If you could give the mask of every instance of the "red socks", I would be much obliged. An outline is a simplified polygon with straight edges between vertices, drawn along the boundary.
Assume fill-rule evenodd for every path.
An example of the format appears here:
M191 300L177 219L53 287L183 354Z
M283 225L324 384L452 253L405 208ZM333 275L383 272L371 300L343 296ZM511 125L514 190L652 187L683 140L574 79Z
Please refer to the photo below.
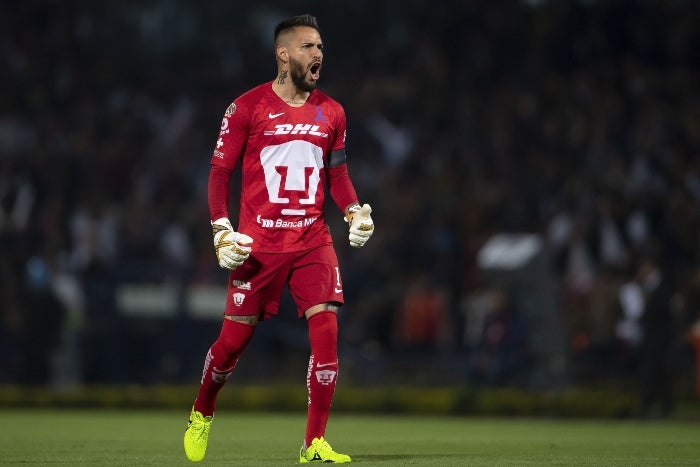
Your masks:
M307 375L308 403L308 410L305 440L308 447L312 440L324 436L329 415L338 372L337 345L338 326L336 313L331 311L322 311L308 319L309 336L311 351ZM250 340L255 330L254 326L228 320L224 320L220 335L210 348L205 359L203 374L198 394L193 407L204 416L211 416L215 412L217 395L232 372L242 352Z
M232 372L243 350L250 340L255 330L255 326L224 319L220 335L210 348L206 357L199 392L194 403L195 410L201 412L204 417L213 415L216 405L216 398L219 392Z
M336 313L331 311L322 311L312 316L308 321L309 335L311 351L307 375L307 386L309 397L306 433L305 438L306 446L310 446L312 439L324 436L329 415L331 403L335 388L338 371L337 348L337 338L338 330Z

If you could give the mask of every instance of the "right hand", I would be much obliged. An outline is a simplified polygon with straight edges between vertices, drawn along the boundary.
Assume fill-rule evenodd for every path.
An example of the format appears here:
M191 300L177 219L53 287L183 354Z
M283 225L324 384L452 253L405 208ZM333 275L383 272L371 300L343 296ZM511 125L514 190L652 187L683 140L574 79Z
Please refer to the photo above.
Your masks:
M248 258L251 251L252 238L242 233L234 231L228 218L221 218L211 222L212 226L214 238L214 244L215 250L219 264L222 268L233 270L239 266Z

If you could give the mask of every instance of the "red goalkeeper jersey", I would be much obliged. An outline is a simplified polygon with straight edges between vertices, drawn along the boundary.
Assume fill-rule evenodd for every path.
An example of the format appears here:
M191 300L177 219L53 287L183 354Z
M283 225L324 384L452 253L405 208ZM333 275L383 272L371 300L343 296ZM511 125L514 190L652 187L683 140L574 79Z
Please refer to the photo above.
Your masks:
M345 143L346 120L344 110L340 104L317 89L312 91L306 103L300 107L291 107L272 91L272 81L252 89L235 100L226 111L211 162L215 166L220 166L232 171L240 161L242 169L242 185L238 225L238 230L254 238L253 251L273 253L303 250L332 242L323 214L326 173L330 152L344 149Z

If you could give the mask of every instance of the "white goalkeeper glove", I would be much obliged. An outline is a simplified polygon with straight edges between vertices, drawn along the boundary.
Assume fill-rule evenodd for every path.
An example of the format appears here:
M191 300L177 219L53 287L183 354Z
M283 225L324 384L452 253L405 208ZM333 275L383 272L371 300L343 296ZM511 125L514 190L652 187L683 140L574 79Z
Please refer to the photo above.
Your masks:
M349 242L352 247L359 248L363 246L372 235L374 230L374 224L371 215L372 210L369 204L364 204L361 208L358 204L354 204L346 209L345 219L349 226Z
M252 238L239 232L234 231L229 219L225 218L219 218L211 223L214 237L214 244L215 250L219 264L222 268L233 270L242 264L248 257L251 251Z

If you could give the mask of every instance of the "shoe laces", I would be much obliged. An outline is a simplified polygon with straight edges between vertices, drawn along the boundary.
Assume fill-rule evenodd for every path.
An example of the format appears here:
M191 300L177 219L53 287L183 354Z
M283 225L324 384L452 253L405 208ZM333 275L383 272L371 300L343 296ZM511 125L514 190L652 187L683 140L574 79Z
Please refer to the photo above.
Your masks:
M206 421L204 417L197 414L196 413L190 423L190 429L196 439L200 439L208 435L211 425L211 423Z
M324 437L321 437L319 440L319 444L318 449L321 450L328 450L332 451L333 450L329 443L328 443Z

